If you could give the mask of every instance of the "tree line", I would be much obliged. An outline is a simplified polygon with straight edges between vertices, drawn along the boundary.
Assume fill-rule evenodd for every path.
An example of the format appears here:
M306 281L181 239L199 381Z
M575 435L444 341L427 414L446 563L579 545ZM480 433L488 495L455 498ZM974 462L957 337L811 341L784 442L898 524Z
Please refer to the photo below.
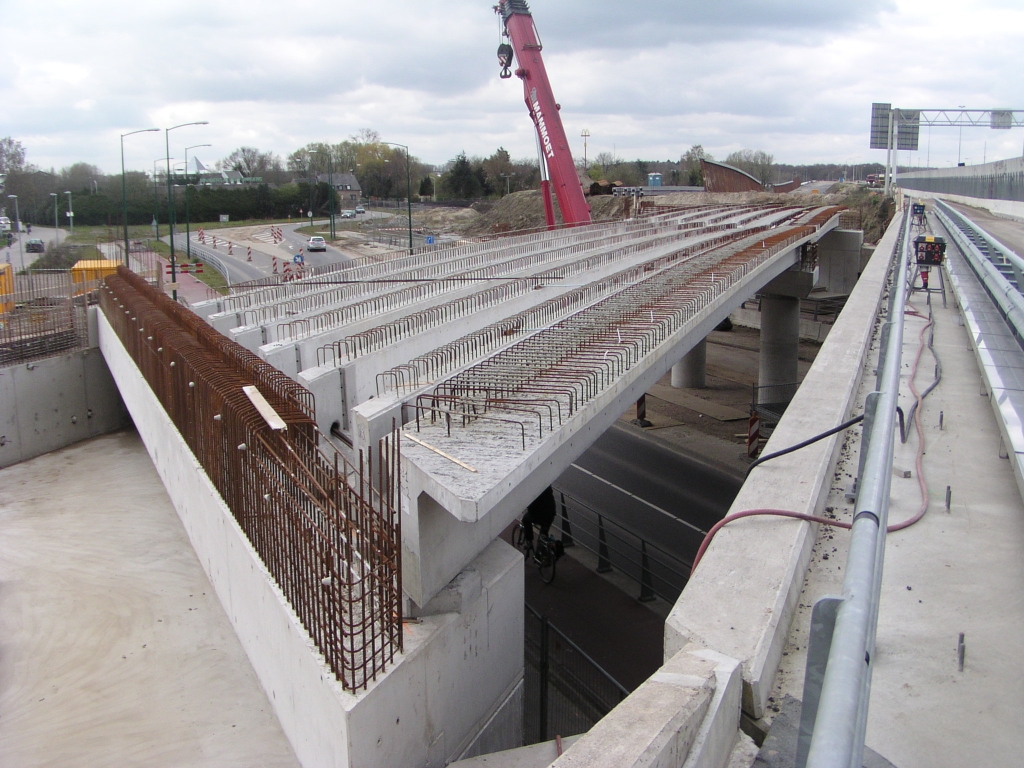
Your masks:
M365 129L339 143L313 142L292 152L285 157L250 146L241 146L214 163L214 169L236 171L246 178L260 178L262 182L240 185L198 185L195 174L189 177L188 212L192 221L210 221L226 213L232 220L301 217L311 208L318 217L327 213L330 206L329 172L337 184L341 174L353 174L365 199L403 199L411 192L412 199L472 200L539 188L540 176L536 159L514 159L502 146L488 157L468 156L463 152L440 166L425 163L402 147L384 142L375 131ZM0 137L0 177L6 177L3 204L9 194L17 195L22 221L40 224L53 223L55 211L59 224L67 224L68 200L65 191L71 190L76 223L87 225L115 225L121 223L121 174L104 174L97 166L81 161L61 169L45 171L27 162L27 152L18 140ZM699 143L682 153L678 160L626 160L604 151L585 163L577 158L581 180L620 182L627 186L645 186L649 172L660 172L665 186L703 186L700 159L714 159ZM787 180L798 174L805 180L862 177L878 171L878 164L847 166L832 164L797 166L778 164L766 151L745 149L730 153L724 160L768 184ZM129 224L167 221L167 188L160 168L155 177L145 172L128 171L124 178ZM176 220L185 219L185 175L177 174L174 189Z

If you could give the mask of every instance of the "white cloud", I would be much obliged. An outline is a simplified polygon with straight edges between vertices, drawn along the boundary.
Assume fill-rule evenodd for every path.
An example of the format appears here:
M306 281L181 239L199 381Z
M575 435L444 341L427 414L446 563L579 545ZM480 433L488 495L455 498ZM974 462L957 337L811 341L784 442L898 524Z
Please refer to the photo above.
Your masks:
M443 163L460 151L485 156L502 144L516 157L533 156L536 147L518 79L499 81L494 52L500 36L490 0L458 0L429 4L404 0L271 3L183 0L170 6L102 0L87 4L59 0L48 5L17 3L4 13L22 40L45 41L45 45L8 45L0 54L6 78L0 84L4 112L0 132L23 141L30 161L47 168L85 160L109 171L119 167L119 132L204 119L211 124L174 132L171 146L212 142L205 156L214 161L243 143L284 154L312 140L341 141L365 126L406 144L425 162ZM870 102L886 100L903 107L1024 107L1017 52L1024 46L1024 8L1008 0L974 3L970 9L947 0L723 0L653 0L630 4L612 0L534 0L532 10L545 47L545 60L574 152L582 153L581 128L590 129L589 155L614 149L623 158L667 159L700 142L719 157L741 147L762 148L786 162L880 160L881 153L866 149ZM974 161L1020 153L1021 132L935 130L917 160L940 164L955 161L957 150ZM163 137L151 133L126 140L128 163L144 169L163 149Z

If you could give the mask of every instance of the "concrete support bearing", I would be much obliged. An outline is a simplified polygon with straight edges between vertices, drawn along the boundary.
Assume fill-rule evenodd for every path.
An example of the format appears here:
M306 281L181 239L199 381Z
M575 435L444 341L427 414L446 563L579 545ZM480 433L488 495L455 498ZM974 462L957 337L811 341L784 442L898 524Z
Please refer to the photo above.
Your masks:
M706 367L707 345L706 338L688 352L680 362L674 365L671 370L671 386L677 388L706 388Z
M761 317L761 345L759 365L759 386L791 384L798 380L798 354L800 307L800 300L794 297L775 294L766 294L762 296Z

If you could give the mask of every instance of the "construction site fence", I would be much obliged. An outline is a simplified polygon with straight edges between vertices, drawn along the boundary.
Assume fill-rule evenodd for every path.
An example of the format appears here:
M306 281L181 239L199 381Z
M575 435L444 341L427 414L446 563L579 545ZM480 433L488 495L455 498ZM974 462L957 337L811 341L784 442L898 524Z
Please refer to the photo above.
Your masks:
M315 426L313 394L240 346L216 332L200 318L149 285L143 278L122 266L105 280L100 295L101 309L171 419L342 686L355 693L383 674L403 647L402 631L399 496L399 433L394 431L371 453L350 464L322 438ZM242 387L255 387L284 423L275 428Z
M73 282L70 270L48 270L30 271L24 274L13 274L13 270L7 270L0 284L0 366L46 358L85 348L88 344L87 307L92 296L87 285Z
M545 617L526 603L524 628L525 652L523 726L524 744L528 745L553 739L556 735L565 737L585 733L629 695L629 691L583 651Z

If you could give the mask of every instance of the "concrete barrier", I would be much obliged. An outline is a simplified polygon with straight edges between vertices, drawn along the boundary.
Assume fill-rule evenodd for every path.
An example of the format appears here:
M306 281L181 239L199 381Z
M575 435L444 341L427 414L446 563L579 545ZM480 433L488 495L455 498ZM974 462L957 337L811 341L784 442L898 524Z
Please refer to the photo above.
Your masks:
M673 656L658 671L551 764L552 768L679 768L687 767L720 768L726 766L738 736L741 683L738 661L691 644Z
M741 662L743 679L743 710L754 718L761 718L773 683L803 583L816 531L815 525L795 520L758 517L733 522L720 531L673 608L665 626L665 658L670 658L693 642ZM782 449L832 428L850 417L862 377L868 369L867 357L885 287L889 263L901 218L895 217L784 416L764 452ZM741 489L729 512L769 507L809 514L819 514L833 482L834 465L844 438L841 433L756 468Z

